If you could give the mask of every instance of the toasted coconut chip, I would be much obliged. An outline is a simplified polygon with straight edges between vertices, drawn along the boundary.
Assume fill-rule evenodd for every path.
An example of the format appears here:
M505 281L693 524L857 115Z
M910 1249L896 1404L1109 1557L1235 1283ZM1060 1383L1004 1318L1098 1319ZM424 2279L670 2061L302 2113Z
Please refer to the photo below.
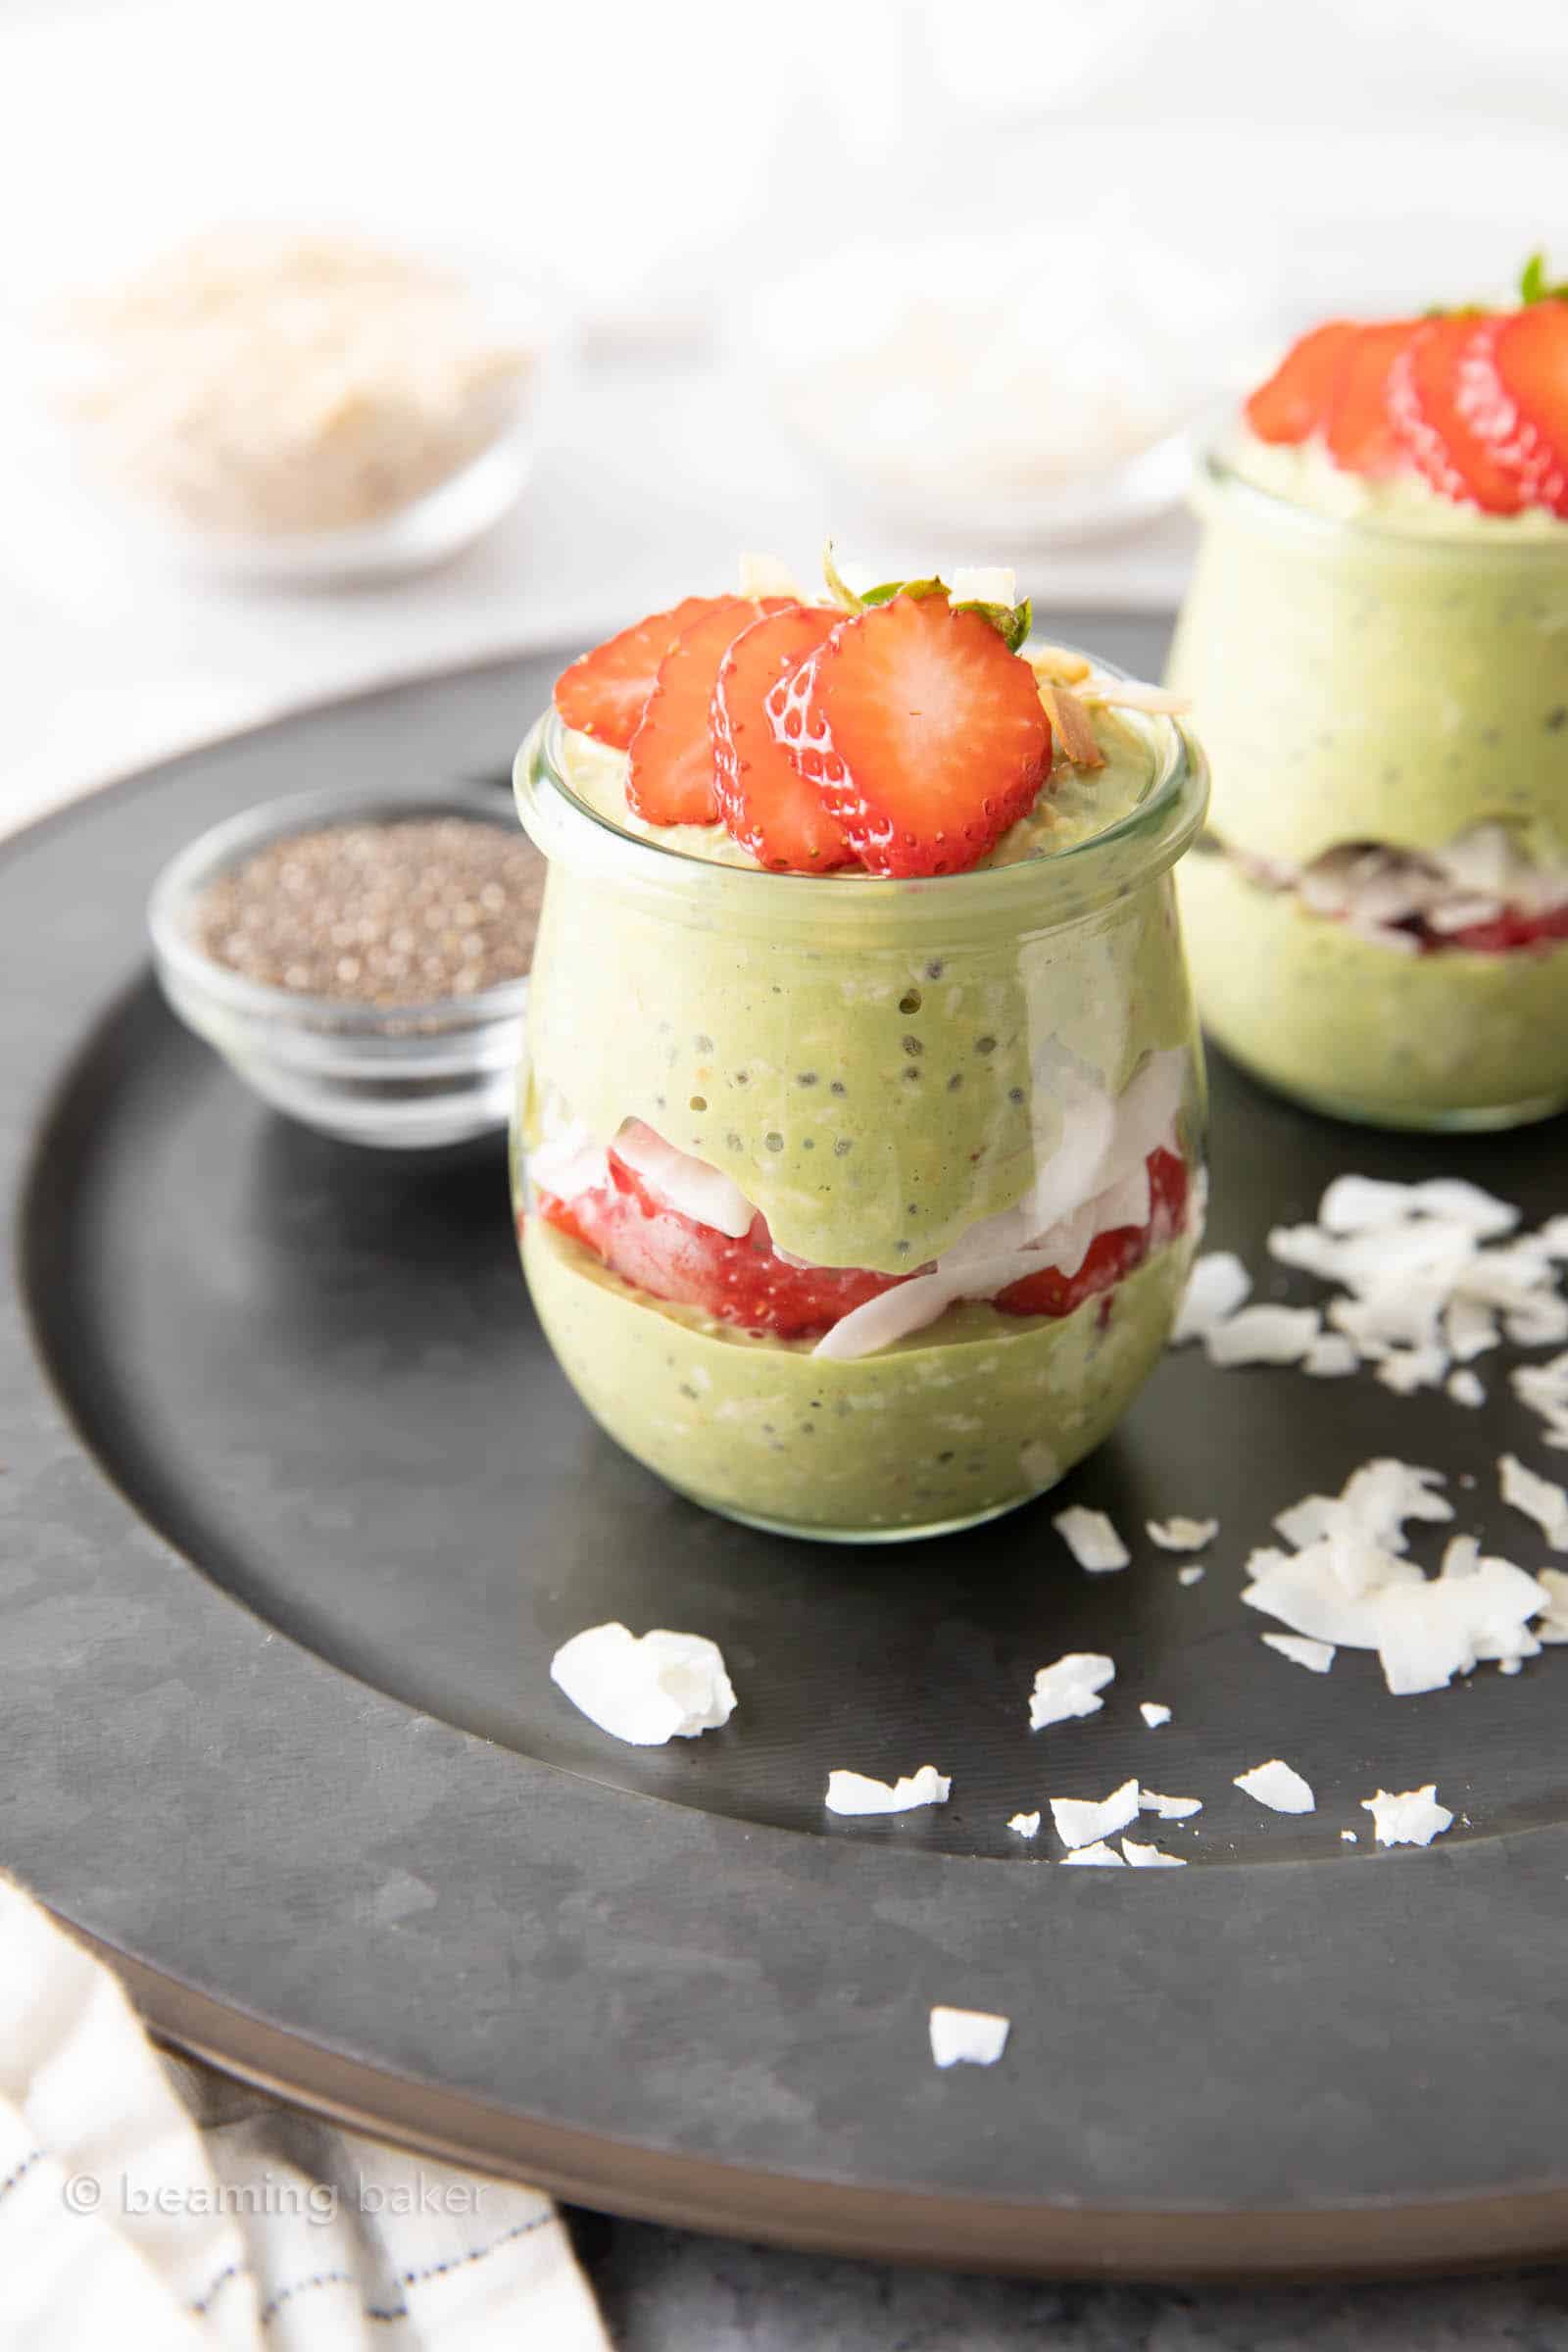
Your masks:
M945 2069L956 2063L992 2065L1002 2057L1010 2031L1010 2020L1003 2015L937 2005L930 2010L929 2033L932 2057L937 2067Z
M1102 1653L1070 1653L1037 1672L1030 1703L1030 1727L1034 1730L1100 1711L1103 1703L1098 1693L1115 1678L1114 1661Z
M1372 1798L1362 1801L1362 1807L1374 1816L1377 1843L1387 1846L1397 1844L1429 1845L1433 1838L1446 1831L1454 1820L1453 1812L1437 1801L1435 1783L1416 1790L1394 1794L1381 1790Z
M1234 1785L1269 1809L1288 1814L1302 1814L1315 1811L1315 1797L1308 1783L1283 1760L1273 1759L1235 1779Z
M1177 1582L1184 1587L1192 1587L1201 1582L1205 1574L1205 1570L1201 1563L1190 1563L1177 1570Z
M1452 1372L1446 1385L1446 1393L1451 1401L1472 1409L1484 1406L1487 1391L1474 1370L1466 1368Z
M1140 1792L1138 1781L1132 1778L1103 1800L1049 1799L1056 1836L1069 1847L1085 1846L1114 1835L1135 1820L1140 1808Z
M1040 685L1040 698L1051 721L1055 744L1061 755L1074 765L1091 769L1104 766L1105 761L1087 710L1069 686L1058 683Z
M1357 1371L1360 1359L1351 1342L1344 1334L1333 1332L1323 1335L1314 1341L1301 1360L1301 1371L1316 1378L1337 1378L1352 1375Z
M1168 1853L1151 1843L1144 1843L1123 1836L1120 1846L1128 1866L1135 1868L1167 1868L1188 1866L1186 1857Z
M1171 1708L1162 1702L1144 1701L1140 1703L1140 1713L1147 1727L1151 1729L1161 1728L1171 1720L1172 1714Z
M1206 1333L1204 1343L1209 1361L1218 1368L1300 1363L1321 1332L1318 1310L1263 1303L1247 1306Z
M1062 1865L1125 1867L1124 1858L1102 1839L1076 1849L1061 1857Z
M1008 1818L1006 1827L1022 1838L1031 1838L1037 1837L1042 1817L1040 1810L1029 1812L1019 1812Z
M674 1738L691 1738L724 1726L737 1703L720 1649L706 1637L660 1629L638 1638L616 1620L578 1632L554 1654L550 1676L575 1707L602 1730L633 1745L660 1745Z
M892 1814L949 1801L952 1778L940 1775L932 1765L925 1765L891 1785L850 1770L831 1770L824 1801L828 1810L841 1815Z
M1092 665L1087 659L1065 648L1049 644L1031 646L1026 657L1038 679L1045 683L1074 685L1090 676Z

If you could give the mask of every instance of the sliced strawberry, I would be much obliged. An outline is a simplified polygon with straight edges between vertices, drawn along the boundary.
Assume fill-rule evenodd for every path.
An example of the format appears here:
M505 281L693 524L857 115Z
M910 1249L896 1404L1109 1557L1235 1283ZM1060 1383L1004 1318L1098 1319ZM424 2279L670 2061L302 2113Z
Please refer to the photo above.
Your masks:
M799 1266L775 1252L765 1220L759 1212L745 1238L737 1240L700 1224L659 1200L639 1176L612 1150L609 1155L611 1182L562 1200L544 1193L539 1196L539 1214L584 1245L622 1278L659 1298L698 1307L724 1323L788 1339L818 1336L851 1310L906 1279L863 1270Z
M1527 502L1520 477L1501 464L1465 415L1465 369L1490 320L1462 314L1424 320L1393 363L1388 379L1388 408L1396 433L1411 463L1440 494L1494 514L1514 514Z
M1347 348L1329 397L1324 431L1328 452L1340 467L1368 477L1388 475L1404 464L1404 453L1388 411L1387 390L1391 366L1413 334L1416 321L1405 320L1357 328Z
M1174 1237L1184 1226L1188 1193L1188 1174L1185 1162L1176 1154L1157 1148L1147 1159L1151 1188L1151 1215L1144 1226L1115 1228L1097 1236L1076 1272L1070 1277L1052 1267L1025 1277L998 1295L995 1303L1003 1311L1018 1315L1068 1316L1089 1298L1107 1291L1143 1263L1152 1250Z
M742 632L724 655L712 700L710 722L721 813L730 835L764 866L805 873L822 872L853 862L853 853L815 786L802 775L774 738L763 705L769 689L821 646L846 617L839 608L794 607L763 618Z
M1454 948L1483 953L1509 953L1517 950L1552 946L1568 940L1568 905L1538 913L1519 908L1505 908L1497 917L1450 932L1424 935L1423 945L1429 952Z
M661 662L680 634L716 607L732 606L735 599L692 597L624 630L568 665L557 681L553 700L564 724L622 751L628 749L654 688Z
M659 665L657 680L631 744L625 798L631 810L652 825L705 824L719 817L717 783L709 715L720 664L733 640L761 615L792 609L793 599L715 599L675 640Z
M1251 430L1262 440L1277 443L1299 443L1323 428L1341 368L1361 329L1352 321L1333 321L1309 331L1295 344L1273 375L1250 396L1244 411Z
M804 776L816 786L849 843L868 870L882 876L929 875L972 868L1031 807L1051 772L1052 733L1033 671L979 612L952 610L944 595L901 595L843 623L794 674L778 682L765 702L772 730Z
M583 1245L622 1278L658 1298L701 1308L717 1320L748 1330L798 1339L819 1336L856 1307L911 1278L865 1270L803 1266L774 1250L765 1219L759 1212L746 1236L737 1241L673 1209L612 1149L609 1157L610 1181L564 1199L540 1192L537 1212L549 1223ZM1184 1226L1188 1194L1188 1170L1178 1155L1158 1149L1149 1156L1152 1212L1146 1226L1118 1229L1098 1238L1074 1276L1048 1267L1008 1287L994 1302L1008 1314L1066 1316L1088 1298L1110 1288Z
M1462 365L1461 404L1467 420L1503 469L1519 478L1525 504L1544 506L1568 519L1568 301L1548 299L1531 303L1514 315L1489 322L1489 331L1475 339Z

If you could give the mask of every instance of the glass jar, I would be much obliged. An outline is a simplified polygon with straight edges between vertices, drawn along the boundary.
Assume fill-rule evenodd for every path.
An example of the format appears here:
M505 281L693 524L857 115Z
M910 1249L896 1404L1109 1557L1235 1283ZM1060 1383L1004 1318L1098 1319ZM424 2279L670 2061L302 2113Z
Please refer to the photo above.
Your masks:
M1051 857L927 881L801 876L716 863L620 830L575 797L564 773L561 722L549 713L522 746L515 772L521 819L549 862L514 1143L514 1195L527 1278L547 1338L582 1401L612 1437L676 1489L706 1506L773 1531L838 1541L893 1541L966 1527L1045 1491L1108 1433L1164 1349L1201 1217L1202 1071L1170 871L1200 826L1208 782L1200 752L1172 720L1146 720L1153 781L1134 812L1092 841Z
M1250 483L1210 456L1196 492L1205 533L1173 648L1169 677L1193 702L1215 771L1209 833L1181 877L1195 983L1208 1032L1252 1072L1317 1109L1377 1125L1444 1130L1507 1126L1548 1114L1568 1102L1568 922L1521 930L1482 883L1465 898L1477 828L1489 828L1540 906L1568 908L1568 527L1542 514L1500 520L1463 510L1355 514L1321 514ZM1413 853L1418 886L1452 869L1461 878L1432 922L1374 919L1378 899L1343 889L1357 849Z

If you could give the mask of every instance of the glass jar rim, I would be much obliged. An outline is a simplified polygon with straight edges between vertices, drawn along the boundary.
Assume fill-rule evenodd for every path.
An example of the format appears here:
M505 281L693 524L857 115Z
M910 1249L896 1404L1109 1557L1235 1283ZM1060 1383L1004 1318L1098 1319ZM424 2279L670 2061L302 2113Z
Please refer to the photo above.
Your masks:
M1357 514L1336 514L1311 507L1250 477L1232 455L1223 436L1197 450L1193 503L1201 510L1205 491L1225 497L1275 527L1320 541L1352 540L1383 550L1416 551L1433 562L1468 564L1504 559L1510 562L1568 563L1568 528L1560 535L1528 536L1506 528L1512 518L1479 515L1480 523L1498 527L1449 533L1408 527Z
M937 929L1002 920L1047 928L1071 921L1165 871L1191 845L1201 826L1208 799L1208 763L1197 737L1172 713L1146 713L1156 763L1152 781L1135 808L1097 834L1062 850L961 873L901 879L864 875L804 875L717 861L627 831L583 801L566 780L561 752L566 729L552 706L535 723L516 755L513 779L524 827L547 859L575 858L608 882L687 901L724 894L751 917L789 928L853 928L894 906L918 911ZM1095 662L1103 674L1126 675L1107 662Z

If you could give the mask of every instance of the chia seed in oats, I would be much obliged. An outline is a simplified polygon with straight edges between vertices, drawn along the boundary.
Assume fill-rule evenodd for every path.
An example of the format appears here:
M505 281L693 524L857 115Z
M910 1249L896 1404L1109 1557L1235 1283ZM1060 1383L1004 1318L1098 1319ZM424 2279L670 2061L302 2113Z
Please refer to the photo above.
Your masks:
M296 835L271 844L209 886L194 908L193 941L211 959L247 979L292 992L392 1007L470 995L528 973L544 883L544 862L530 843L479 818L444 816L346 824Z

